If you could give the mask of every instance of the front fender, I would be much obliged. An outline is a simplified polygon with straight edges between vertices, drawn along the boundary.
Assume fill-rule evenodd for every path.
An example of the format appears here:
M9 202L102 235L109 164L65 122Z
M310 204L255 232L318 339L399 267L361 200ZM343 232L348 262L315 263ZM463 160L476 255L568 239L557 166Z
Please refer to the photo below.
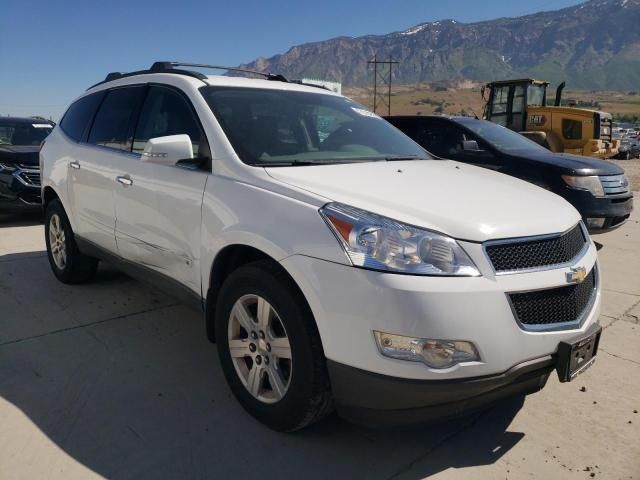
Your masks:
M338 263L349 264L347 257L338 242L321 217L318 211L321 205L308 203L259 187L240 182L227 178L213 176L207 184L202 207L201 269L203 292L208 290L211 269L216 256L221 250L230 245L245 245L257 249L277 261L298 254L319 258Z
M49 188L54 192L61 202L64 208L73 231L77 231L74 212L71 207L72 203L69 198L68 179L68 167L71 160L66 152L65 145L66 140L62 138L62 134L58 125L47 138L45 143L40 152L41 191L43 202L45 198L45 190Z

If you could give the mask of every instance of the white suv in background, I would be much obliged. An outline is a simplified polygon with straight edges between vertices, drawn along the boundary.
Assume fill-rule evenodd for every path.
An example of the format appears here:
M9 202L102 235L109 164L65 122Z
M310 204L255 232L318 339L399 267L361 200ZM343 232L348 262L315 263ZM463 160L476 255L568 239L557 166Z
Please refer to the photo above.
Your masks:
M274 429L292 432L319 419L334 409L353 421L369 424L409 424L473 409L505 396L529 394L542 388L554 368L562 381L569 381L594 362L600 331L598 324L600 289L595 249L575 209L559 197L523 181L462 163L436 159L384 120L343 96L271 75L261 79L215 76L174 68L207 66L158 62L150 70L110 75L74 101L41 150L42 196L46 211L45 232L51 270L65 284L91 280L99 260L114 262L131 274L192 302L205 313L209 338L217 342L221 366L232 391L247 411Z

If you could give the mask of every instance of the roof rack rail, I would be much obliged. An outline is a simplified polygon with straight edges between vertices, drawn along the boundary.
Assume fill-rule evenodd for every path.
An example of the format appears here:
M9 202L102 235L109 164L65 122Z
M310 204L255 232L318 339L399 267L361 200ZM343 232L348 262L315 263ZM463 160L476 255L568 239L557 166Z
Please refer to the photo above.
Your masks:
M104 80L89 87L87 90L91 89L102 84L122 78L153 73L169 73L183 75L203 80L207 79L205 75L199 72L197 72L179 69L175 69L171 67L163 69L155 65L167 63L168 62L155 62L151 69L147 70L142 70L131 72L112 72L108 73Z
M313 87L323 89L328 91L332 91L329 88L323 85L312 83L306 82L301 79L293 79L289 82L292 83L298 84L300 85Z
M242 68L203 64L168 61L160 61L153 64L151 68L152 71L164 71L171 70L175 67L207 68L210 69L221 70L251 74L261 76L269 80L286 82L290 83L282 74L274 74L266 72L261 72Z
M206 75L199 72L177 69L175 67L205 68L238 72L263 76L268 80L285 82L290 83L283 75L260 72L252 70L233 67L219 66L203 64L190 63L167 61L155 61L150 69L131 72L112 72L107 74L106 78L102 81L90 86L87 90L91 89L102 84L122 78L153 73L170 73L188 76L202 80L206 80Z

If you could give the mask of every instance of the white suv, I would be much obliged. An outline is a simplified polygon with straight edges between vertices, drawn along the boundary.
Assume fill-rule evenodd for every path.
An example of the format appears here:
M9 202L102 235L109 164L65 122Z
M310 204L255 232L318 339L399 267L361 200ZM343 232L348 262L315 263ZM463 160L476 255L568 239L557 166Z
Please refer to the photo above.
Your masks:
M575 209L559 197L515 178L452 161L435 159L397 129L353 101L332 92L269 75L264 79L212 76L177 68L206 66L160 62L149 70L111 75L74 101L41 150L42 196L46 210L45 231L51 269L63 283L90 281L100 260L106 260L193 303L204 311L209 339L217 341L220 362L233 393L248 412L274 429L289 431L305 427L336 408L341 415L363 424L408 424L467 411L506 396L527 394L542 389L551 371L557 368L561 381L569 381L594 362L600 331L597 321L601 294L595 249Z

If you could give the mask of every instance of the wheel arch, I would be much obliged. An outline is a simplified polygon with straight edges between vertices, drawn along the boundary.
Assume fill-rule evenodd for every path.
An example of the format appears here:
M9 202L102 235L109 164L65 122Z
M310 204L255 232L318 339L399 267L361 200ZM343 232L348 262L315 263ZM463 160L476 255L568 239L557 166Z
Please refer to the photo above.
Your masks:
M215 330L214 326L215 318L215 310L218 299L218 294L225 280L232 272L245 265L256 262L263 261L268 263L283 274L290 281L291 285L304 301L308 309L309 313L312 313L310 306L302 290L291 274L274 257L255 247L239 243L235 243L226 246L218 252L213 261L209 274L209 282L206 294L205 309L205 313L207 337L211 342L215 342Z
M52 201L56 199L60 200L60 197L54 189L53 187L49 186L45 186L42 193L42 200L43 206L46 210L47 205Z
M49 185L45 185L42 190L42 201L43 209L45 212L47 207L52 201L56 200L60 201L66 214L72 229L75 233L76 229L75 219L73 213L70 209L66 203L66 200L64 196L59 194L59 192L53 186Z

